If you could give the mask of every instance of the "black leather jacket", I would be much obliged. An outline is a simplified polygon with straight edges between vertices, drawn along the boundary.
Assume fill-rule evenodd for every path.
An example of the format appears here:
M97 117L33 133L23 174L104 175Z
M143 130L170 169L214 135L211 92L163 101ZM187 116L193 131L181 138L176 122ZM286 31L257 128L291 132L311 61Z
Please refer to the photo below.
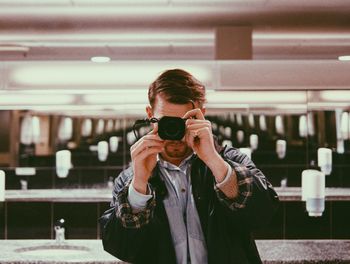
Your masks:
M251 231L268 223L277 208L279 200L276 193L261 171L255 167L254 163L245 155L234 148L225 148L220 151L220 155L228 162L233 162L241 164L247 167L253 175L252 194L244 208L233 210L219 200L213 188L214 180L212 173L204 163L198 158L193 161L191 175L193 195L200 219L207 246L209 264L218 263L222 264L237 263L241 264L248 263L261 263L260 257L253 239L251 235ZM165 264L176 263L175 254L166 213L162 201L167 194L165 185L160 178L157 166L150 180L151 187L155 190L156 204L153 215L149 223L139 228L125 228L115 213L118 206L117 196L134 175L130 168L122 172L116 180L113 194L114 198L111 204L111 208L104 213L100 219L104 249L111 254L124 261L135 263L160 263Z

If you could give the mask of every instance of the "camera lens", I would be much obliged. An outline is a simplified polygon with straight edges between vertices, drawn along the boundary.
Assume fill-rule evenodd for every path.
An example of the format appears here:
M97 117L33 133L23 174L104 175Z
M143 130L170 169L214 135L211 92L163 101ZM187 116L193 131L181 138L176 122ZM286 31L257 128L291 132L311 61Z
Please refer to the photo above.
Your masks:
M180 140L184 137L185 133L185 121L181 118L180 117L176 117L164 116L159 120L158 125L158 133L161 138L165 140Z

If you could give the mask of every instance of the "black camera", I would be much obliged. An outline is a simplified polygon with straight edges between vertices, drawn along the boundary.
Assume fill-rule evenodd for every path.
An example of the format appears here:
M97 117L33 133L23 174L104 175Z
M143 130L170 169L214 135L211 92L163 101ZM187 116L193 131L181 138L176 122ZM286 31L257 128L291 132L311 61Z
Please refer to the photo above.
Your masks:
M140 126L144 126L151 123L158 123L158 135L164 140L180 140L184 137L186 128L185 123L187 119L183 119L179 117L165 116L164 116L159 119L155 118L155 117L148 119L147 118L140 120L136 120L134 124L132 129L136 138L139 139L139 133L138 128L140 128Z
M185 123L186 120L179 117L164 116L158 120L158 136L164 140L180 140L184 137L186 128Z

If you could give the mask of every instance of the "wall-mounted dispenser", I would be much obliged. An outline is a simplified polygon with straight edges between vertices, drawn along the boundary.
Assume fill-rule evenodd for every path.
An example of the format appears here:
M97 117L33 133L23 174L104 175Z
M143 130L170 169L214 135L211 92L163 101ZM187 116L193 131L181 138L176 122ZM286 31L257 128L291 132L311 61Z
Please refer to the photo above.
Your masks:
M67 141L71 139L73 135L73 122L72 118L68 117L65 117L61 119L58 130L58 137L59 141L63 142Z
M225 127L224 130L224 134L227 139L231 139L232 135L232 131L231 127Z
M119 144L119 140L117 136L113 136L109 138L109 143L110 151L113 153L117 152Z
M223 140L222 142L222 146L232 147L233 145L231 140Z
M238 130L236 134L236 137L239 144L242 144L244 140L244 131L240 130Z
M108 154L108 145L107 141L100 141L99 143L98 141L97 149L98 157L99 161L103 162L107 160Z
M308 134L307 121L306 115L303 115L299 117L299 136L303 138L306 138Z
M265 115L260 115L259 118L259 126L261 131L267 131L267 126L266 119Z
M302 200L306 202L306 208L308 212L309 216L316 217L320 217L324 211L325 207L325 174L317 170L310 169L302 171Z
M32 139L33 143L37 144L40 143L41 130L40 125L40 121L39 117L35 116L33 116L32 119Z
M91 136L92 132L92 120L90 119L84 119L83 123L82 121L81 132L81 136L86 137L87 137Z
M251 112L248 116L248 123L250 128L255 128L255 123L254 116Z
M285 134L285 130L282 116L281 115L277 115L275 118L275 125L276 133L280 135L284 135Z
M315 126L313 113L308 113L307 116L307 121L308 135L311 136L315 136Z
M0 170L0 202L4 202L5 200L5 172L2 170Z
M236 118L237 124L238 126L242 126L243 125L243 121L242 116L240 113L237 113Z
M99 119L97 123L95 131L97 135L99 135L103 134L104 130L105 123L103 119Z
M254 134L252 134L249 139L250 141L250 147L253 151L257 149L258 147L258 135Z
M276 152L279 159L284 159L286 155L286 152L287 144L286 140L282 140L280 139L276 141Z
M20 142L25 145L29 145L33 143L37 144L38 143L40 142L40 130L41 132L40 125L40 120L38 117L34 116L26 115L23 119L21 123Z
M133 132L134 131L129 131L131 132L128 132L126 136L127 136L127 143L130 145L134 144L136 141L137 140Z
M347 112L343 112L341 116L340 124L341 136L343 140L348 140L349 138L349 113Z
M114 125L113 120L108 120L106 126L106 132L109 133L113 131Z
M245 154L250 158L248 159L251 159L251 155L252 151L250 148L239 148L239 151Z
M61 150L56 152L56 173L59 178L65 178L68 176L70 168L72 167L71 160L71 152L68 150Z
M317 152L318 156L318 165L321 169L322 173L323 171L325 175L330 175L332 171L332 150L328 148L319 148Z

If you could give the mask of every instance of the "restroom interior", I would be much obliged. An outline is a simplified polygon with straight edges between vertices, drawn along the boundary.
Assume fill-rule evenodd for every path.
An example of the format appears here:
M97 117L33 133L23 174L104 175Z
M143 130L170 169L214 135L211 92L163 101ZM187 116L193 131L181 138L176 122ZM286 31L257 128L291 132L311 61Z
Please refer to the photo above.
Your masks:
M258 240L292 241L350 240L350 110L350 19L350 5L347 0L330 1L310 0L304 3L276 0L213 1L199 0L125 0L56 0L50 1L28 0L0 0L0 169L4 175L4 185L2 189L0 176L0 241L55 239L56 222L64 218L65 239L99 240L102 234L97 220L108 207L112 197L113 182L120 172L130 165L129 147L137 141L133 129L135 121L146 118L147 94L148 85L165 69L181 68L189 71L207 87L206 118L212 122L212 130L220 145L233 146L250 155L252 160L268 178L280 196L281 204L268 227L255 231L253 235ZM306 170L328 171L325 177L325 209L320 217L310 217L302 197L302 173ZM150 126L135 127L136 136L148 133Z

